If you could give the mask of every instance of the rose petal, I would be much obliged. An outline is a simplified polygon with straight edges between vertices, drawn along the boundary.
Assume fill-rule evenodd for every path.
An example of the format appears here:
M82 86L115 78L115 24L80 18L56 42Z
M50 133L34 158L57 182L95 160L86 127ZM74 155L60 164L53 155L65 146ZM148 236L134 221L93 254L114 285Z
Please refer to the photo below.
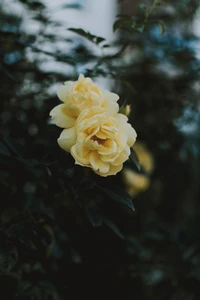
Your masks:
M63 85L58 88L57 95L59 99L63 102L66 102L68 98L68 94L73 86L74 84L74 82L72 81L67 81L63 84L65 85Z
M91 150L95 150L100 151L102 148L103 150L103 145L99 144L98 141L88 140L87 142L87 140L83 142L84 146L85 147Z
M75 127L71 127L73 128L65 129L63 130L60 136L57 141L58 141L59 146L63 149L68 152L70 152L71 147L76 143L76 132Z
M120 153L118 157L114 160L112 164L116 166L117 165L124 163L128 158L130 154L130 148L126 145L122 152Z
M128 120L128 119L124 114L118 113L116 117L117 120L119 125L121 126L119 127L124 127L126 124Z
M119 100L119 96L116 94L106 90L101 90L101 95L102 93L103 97L107 99L111 102L117 102Z
M59 127L64 128L68 128L74 126L75 122L75 118L72 117L68 115L66 109L65 104L61 104L55 107L51 110L50 115L52 118L55 124Z
M90 155L90 163L92 167L95 171L99 171L101 173L107 173L109 170L109 163L106 163L102 161L101 160L99 155L96 151L92 151Z
M76 144L71 148L70 152L73 157L74 157L75 161L75 163L84 166L89 166L90 162L90 153L91 151L83 146L82 144Z
M113 116L117 114L119 110L119 106L117 102L119 98L119 96L117 94L109 92L110 91L103 90L102 89L101 94L104 100L102 106L109 114Z
M118 149L117 150L117 145L115 141L113 140L108 140L106 141L105 141L103 145L105 146L97 152L100 154L103 155L110 155L116 153Z
M108 172L106 173L102 173L98 171L94 171L95 173L104 177L105 177L112 175L116 175L120 170L121 172L121 170L123 166L122 164L117 166L114 166L110 164L110 168Z
M96 134L96 137L100 139L106 140L107 137L106 134L99 130Z
M137 136L137 134L133 127L128 123L127 122L126 129L126 133L128 138L127 143L128 146L131 147L132 147L136 140Z
M118 121L120 125L120 126L125 133L126 133L127 137L127 145L130 147L135 143L137 135L136 132L131 125L132 124L127 123L128 119L125 115L121 114L117 114L116 118Z
M106 154L101 155L101 160L105 162L113 163L117 158L119 155L119 153L117 152L113 155L114 154L108 155L104 155Z

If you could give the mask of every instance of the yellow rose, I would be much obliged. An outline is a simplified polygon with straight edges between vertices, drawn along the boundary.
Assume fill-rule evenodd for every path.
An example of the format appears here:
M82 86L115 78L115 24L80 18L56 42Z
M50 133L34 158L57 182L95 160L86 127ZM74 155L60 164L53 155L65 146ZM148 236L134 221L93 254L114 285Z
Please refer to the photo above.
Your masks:
M125 185L127 191L132 197L137 195L140 192L144 191L149 188L150 183L150 179L145 175L137 173L132 170L128 168L126 168L123 170L122 179Z
M132 147L134 151L135 151L137 155L141 166L146 173L151 174L154 168L154 159L151 153L148 149L143 143L139 142L135 143L133 147Z
M122 169L123 164L128 158L130 154L130 147L134 144L137 135L135 131L129 123L127 123L128 119L124 114L118 114L114 116L110 115L104 108L98 107L93 107L90 109L86 109L82 111L77 119L74 127L63 130L58 140L60 147L71 153L75 160L76 164L92 168L94 172L102 176L114 175Z
M91 79L81 74L76 82L70 81L65 82L63 86L58 89L58 98L64 103L57 106L51 110L50 115L54 121L56 125L62 128L69 128L75 125L76 120L80 113L85 109L89 109L92 107L100 107L105 108L108 113L113 116L118 113L119 107L117 102L119 98L117 94L101 89L99 89L97 85L93 83Z
M139 142L136 142L132 148L136 153L139 159L140 164L142 168L145 172L147 174L141 174L134 171L129 168L124 168L123 171L122 175L122 179L129 194L134 197L135 196L140 192L142 192L149 188L151 181L149 176L152 172L154 168L154 160L152 155L143 143Z

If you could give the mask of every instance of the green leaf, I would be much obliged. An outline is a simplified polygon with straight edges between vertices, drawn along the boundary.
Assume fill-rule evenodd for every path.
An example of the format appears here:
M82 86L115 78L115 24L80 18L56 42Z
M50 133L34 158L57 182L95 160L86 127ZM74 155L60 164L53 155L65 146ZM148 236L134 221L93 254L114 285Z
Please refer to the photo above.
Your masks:
M134 166L138 169L136 170L140 172L141 171L141 167L140 164L139 159L135 151L131 148L131 153L129 157L129 158L134 164Z
M118 187L117 187L110 189L104 187L99 185L97 185L98 187L99 188L112 199L115 200L115 201L125 205L132 209L133 211L135 210L134 206L132 202L132 198L125 190Z
M27 1L23 0L21 0L19 1L27 5L32 9L40 10L45 9L45 5L39 1L31 0L25 0Z
M114 233L122 239L124 239L124 236L116 224L115 225L112 221L105 218L104 217L104 222L106 226L110 228Z
M83 178L80 182L79 187L78 186L79 191L89 190L94 188L96 184L96 182L92 179L88 177Z
M18 152L15 148L13 144L13 140L12 140L6 136L3 136L1 137L2 141L1 143L3 143L10 153L11 154L18 156L20 156ZM5 151L5 148L4 149Z
M125 16L123 17L122 17L116 21L115 22L113 25L113 29L114 33L117 29L123 29L128 31L132 31L133 29L133 21L131 17L129 16Z
M136 6L141 9L146 9L146 5L143 3L141 3Z
M68 30L73 32L83 37L96 44L97 45L105 41L105 38L96 36L90 33L91 32L86 32L86 31L80 28L69 28Z
M96 208L95 210L95 207L91 208L86 208L88 207L85 208L86 214L86 215L89 221L94 227L98 227L101 226L103 221L101 216L98 212Z
M113 29L114 33L117 29L122 29L128 31L129 33L133 33L138 31L139 32L143 32L145 27L145 23L143 18L139 17L131 16L120 16L120 18L114 22Z
M110 45L109 44L105 44L101 47L106 48L110 47Z
M0 155L10 156L11 155L9 150L7 146L2 142L0 140Z
M144 26L140 26L142 27L138 27L137 30L138 32L142 33L144 30Z
M17 288L17 294L21 295L25 295L27 294L27 290L28 291L31 289L32 285L29 281L24 281L20 282L20 283Z
M161 6L165 6L168 4L166 2L162 1L156 1L154 5L154 8L157 8Z
M95 37L96 39L96 44L98 44L106 40L104 39L106 38L99 37Z

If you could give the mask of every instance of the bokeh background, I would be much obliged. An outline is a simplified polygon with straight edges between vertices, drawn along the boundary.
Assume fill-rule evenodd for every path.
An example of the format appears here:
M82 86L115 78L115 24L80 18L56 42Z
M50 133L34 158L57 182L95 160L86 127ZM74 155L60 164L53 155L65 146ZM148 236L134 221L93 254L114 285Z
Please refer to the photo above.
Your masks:
M200 10L199 0L167 0L158 4L146 20L145 7L151 9L154 1L142 1L139 6L137 1L93 0L66 1L0 0L0 97L1 121L0 160L1 165L0 184L0 266L1 298L22 300L81 299L113 299L118 298L144 300L199 300L200 268L200 190L199 186L200 170ZM75 166L72 157L59 148L56 141L61 130L53 125L49 116L50 110L59 103L56 93L58 86L68 80L76 80L80 73L90 77L101 86L119 94L121 106L130 105L130 122L139 135L131 159L124 164L123 171L117 175L102 179L81 167ZM137 155L141 164L138 168Z

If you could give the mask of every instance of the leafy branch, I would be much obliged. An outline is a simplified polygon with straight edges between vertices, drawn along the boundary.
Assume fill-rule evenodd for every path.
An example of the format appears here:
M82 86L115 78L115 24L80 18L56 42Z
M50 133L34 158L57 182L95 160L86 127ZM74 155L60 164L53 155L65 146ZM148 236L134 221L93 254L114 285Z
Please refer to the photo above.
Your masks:
M166 3L162 1L158 0L154 0L152 7L148 8L146 4L142 3L138 4L137 7L141 10L143 11L143 16L138 16L118 15L117 18L118 18L113 25L113 29L114 33L117 29L121 29L127 31L132 34L132 33L139 32L141 33L148 29L152 23L157 23L159 26L161 36L164 32L164 22L161 20L157 20L152 22L152 15L156 9L157 9L161 6L167 5L166 4Z

